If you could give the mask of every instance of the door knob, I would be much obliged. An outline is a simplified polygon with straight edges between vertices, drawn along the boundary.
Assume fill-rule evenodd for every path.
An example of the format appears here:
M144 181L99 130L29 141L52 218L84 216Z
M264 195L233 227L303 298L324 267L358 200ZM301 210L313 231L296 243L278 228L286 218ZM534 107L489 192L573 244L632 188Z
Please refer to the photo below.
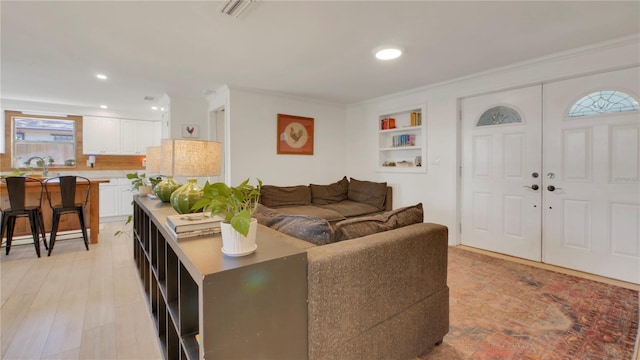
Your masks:
M552 192L556 190L561 190L561 188L553 186L554 185L549 185L547 188L548 191Z
M539 188L540 187L536 184L534 184L530 186L524 186L524 187L534 190L538 190Z

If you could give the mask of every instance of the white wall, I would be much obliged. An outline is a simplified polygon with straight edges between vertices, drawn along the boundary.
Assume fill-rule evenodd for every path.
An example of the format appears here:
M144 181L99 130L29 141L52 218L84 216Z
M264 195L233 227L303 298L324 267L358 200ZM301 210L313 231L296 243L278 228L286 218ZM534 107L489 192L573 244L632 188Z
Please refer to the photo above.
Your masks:
M194 125L199 126L199 140L209 140L208 105L207 101L204 97L200 98L174 97L169 95L170 99L169 110L169 138L176 139L182 138L182 128L187 125Z
M461 98L483 93L535 84L640 64L640 39L637 36L543 58L458 80L379 98L350 106L347 113L347 131L346 155L347 175L355 178L389 182L394 191L394 208L423 202L426 221L440 223L449 227L449 244L455 244L459 242L458 219L460 210L458 205L459 127L458 104ZM388 110L426 102L427 113L424 119L427 125L427 161L423 161L427 167L427 174L405 174L376 172L377 123L378 115ZM433 163L437 157L440 161L439 166Z
M244 89L231 88L226 115L229 120L227 136L230 164L228 176L232 185L236 185L249 177L254 185L256 178L260 178L264 184L287 185L308 184L312 182L318 184L326 184L338 181L346 174L345 147L347 140L345 133L346 110L344 107L276 94ZM277 134L277 113L314 118L314 155L278 155L276 146Z

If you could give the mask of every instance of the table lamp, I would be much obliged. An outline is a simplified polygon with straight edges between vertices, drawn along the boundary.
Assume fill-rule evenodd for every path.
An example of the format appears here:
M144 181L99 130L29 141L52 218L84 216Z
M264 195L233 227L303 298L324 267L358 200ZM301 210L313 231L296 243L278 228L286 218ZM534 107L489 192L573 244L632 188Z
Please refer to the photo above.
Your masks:
M164 142L167 140L162 140L161 146L159 147L158 154L158 174L165 175L165 179L156 184L154 188L154 192L158 198L163 202L169 202L171 194L182 185L173 179L173 169L166 165L168 160L172 158L172 148L168 143L165 147ZM147 152L147 161L149 164L149 152ZM148 164L147 171L150 172Z
M217 142L198 140L164 139L161 146L162 159L161 168L163 173L175 176L181 176L188 177L188 183L180 187L173 192L170 197L170 201L173 207L178 213L183 214L192 212L191 208L202 196L202 189L197 183L196 177L218 176L220 172L221 154L221 144Z

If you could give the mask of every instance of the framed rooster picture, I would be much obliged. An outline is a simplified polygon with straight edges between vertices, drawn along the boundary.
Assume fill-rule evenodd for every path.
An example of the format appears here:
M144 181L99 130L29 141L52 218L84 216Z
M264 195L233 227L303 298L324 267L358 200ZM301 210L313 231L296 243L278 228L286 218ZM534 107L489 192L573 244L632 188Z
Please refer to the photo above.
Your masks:
M277 154L312 155L314 152L314 119L312 118L282 114L278 114L277 125Z
M182 124L182 137L185 138L199 138L199 125Z

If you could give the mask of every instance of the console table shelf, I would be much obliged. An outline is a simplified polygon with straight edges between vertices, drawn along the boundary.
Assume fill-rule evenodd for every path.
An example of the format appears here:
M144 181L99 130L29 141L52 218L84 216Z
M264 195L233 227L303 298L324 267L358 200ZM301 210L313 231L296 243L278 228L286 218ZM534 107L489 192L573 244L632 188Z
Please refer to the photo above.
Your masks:
M307 359L307 259L306 252L285 242L281 233L259 225L257 236L258 249L251 255L235 258L224 256L221 251L222 243L219 235L201 237L176 241L170 237L165 227L166 216L175 214L170 205L138 196L134 202L134 214L133 249L134 257L157 332L158 339L165 359L175 359L276 358Z

